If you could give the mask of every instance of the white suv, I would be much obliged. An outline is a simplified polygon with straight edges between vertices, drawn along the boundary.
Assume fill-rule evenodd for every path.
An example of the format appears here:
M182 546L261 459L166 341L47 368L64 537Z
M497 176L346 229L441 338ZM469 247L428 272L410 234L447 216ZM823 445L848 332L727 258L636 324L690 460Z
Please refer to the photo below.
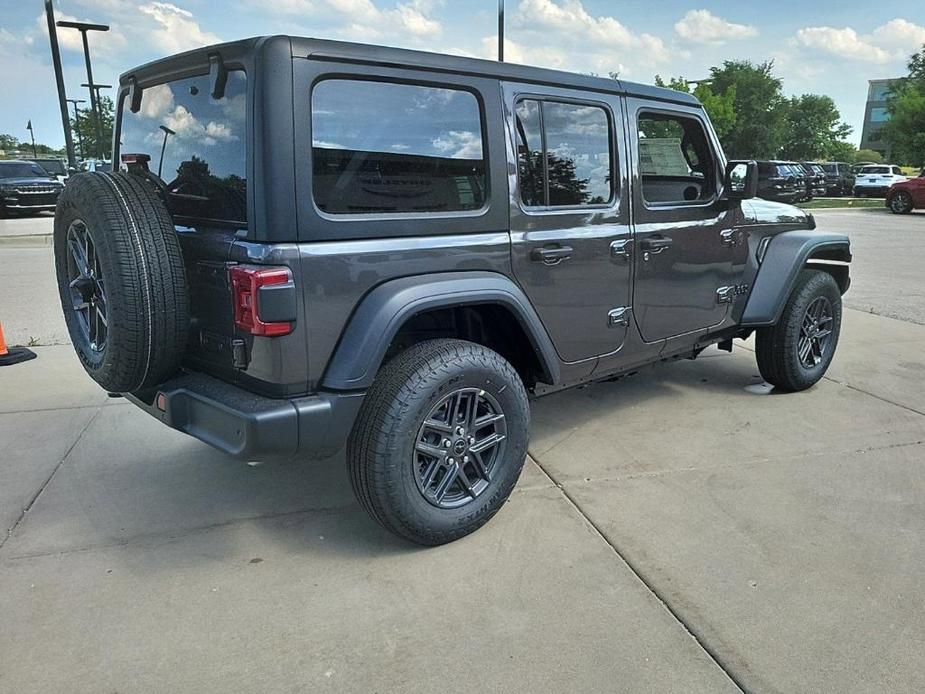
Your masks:
M864 167L857 173L854 188L854 197L861 197L870 196L885 197L892 184L908 180L897 165L870 165Z

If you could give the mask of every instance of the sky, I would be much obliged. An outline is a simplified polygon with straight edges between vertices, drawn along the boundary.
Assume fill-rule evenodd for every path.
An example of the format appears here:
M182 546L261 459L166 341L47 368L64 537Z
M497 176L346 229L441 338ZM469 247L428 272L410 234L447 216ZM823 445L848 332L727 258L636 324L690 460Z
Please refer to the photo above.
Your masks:
M903 75L908 57L925 43L925 3L921 0L842 0L838 3L779 0L775 2L713 2L670 0L506 0L506 59L515 62L604 75L614 70L627 80L652 83L655 75L695 79L707 76L710 67L729 59L774 60L776 75L783 79L785 94L822 93L834 98L844 120L855 129L850 139L859 143L869 80ZM95 82L116 85L119 74L139 64L194 47L251 36L277 33L350 40L495 59L497 51L497 0L55 0L59 18L111 24L110 32L90 35ZM59 147L63 142L42 0L0 0L0 131L28 141L27 120L32 120L37 141ZM68 97L87 98L86 77L79 33L59 28Z

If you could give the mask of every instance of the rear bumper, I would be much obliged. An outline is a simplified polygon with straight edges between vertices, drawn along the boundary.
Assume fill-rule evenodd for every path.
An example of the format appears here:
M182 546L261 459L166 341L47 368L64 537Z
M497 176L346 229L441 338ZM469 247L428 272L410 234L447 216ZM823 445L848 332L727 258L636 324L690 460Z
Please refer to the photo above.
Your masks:
M884 197L890 189L890 186L856 186L854 188L855 197L866 196Z
M263 397L203 374L189 374L167 381L154 390L126 395L129 400L168 426L192 436L236 458L251 461L284 460L299 457L319 459L333 455L344 445L363 400L364 393L322 392L294 399L276 399Z

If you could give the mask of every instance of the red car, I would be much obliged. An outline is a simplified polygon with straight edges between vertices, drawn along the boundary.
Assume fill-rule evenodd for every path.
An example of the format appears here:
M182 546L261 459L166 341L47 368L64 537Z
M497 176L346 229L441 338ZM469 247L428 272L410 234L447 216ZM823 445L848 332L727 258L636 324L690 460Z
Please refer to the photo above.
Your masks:
M895 183L888 191L885 201L886 206L895 214L906 214L915 209L925 209L925 167L917 178L911 178L903 182Z

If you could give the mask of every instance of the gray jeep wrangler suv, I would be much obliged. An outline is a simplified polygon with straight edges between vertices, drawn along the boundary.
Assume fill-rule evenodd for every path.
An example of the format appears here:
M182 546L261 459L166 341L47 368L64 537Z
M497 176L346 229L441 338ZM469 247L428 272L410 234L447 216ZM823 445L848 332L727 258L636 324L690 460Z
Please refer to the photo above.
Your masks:
M106 390L126 397L168 425L244 460L326 458L345 447L350 476L359 501L385 527L417 543L440 544L470 533L487 521L511 493L525 460L530 422L528 399L585 382L616 377L655 362L694 357L712 343L731 351L733 339L757 332L757 363L764 378L781 390L805 390L823 377L837 345L850 256L847 237L815 231L814 218L792 207L756 199L757 168L754 162L727 162L702 106L688 94L620 81L466 58L303 38L272 36L213 46L144 65L121 76L114 149L120 172L75 175L56 205L55 252L62 306L75 348L88 373Z

